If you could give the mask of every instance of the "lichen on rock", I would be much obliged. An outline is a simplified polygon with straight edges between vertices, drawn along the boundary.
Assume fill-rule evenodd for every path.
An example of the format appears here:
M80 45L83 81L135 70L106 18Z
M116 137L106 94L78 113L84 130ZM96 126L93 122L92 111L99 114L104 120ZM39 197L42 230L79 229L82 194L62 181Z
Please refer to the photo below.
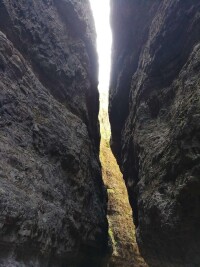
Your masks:
M112 152L109 144L110 134L110 129L107 108L108 101L107 100L107 93L101 91L100 101L101 105L99 119L100 119L101 133L100 158L102 166L102 170L103 178L108 194L108 203L107 214L109 225L109 232L110 242L112 246L112 251L109 263L109 267L147 267L147 266L140 254L136 241L135 230L132 218L132 211L129 203L128 196L125 184L122 175Z

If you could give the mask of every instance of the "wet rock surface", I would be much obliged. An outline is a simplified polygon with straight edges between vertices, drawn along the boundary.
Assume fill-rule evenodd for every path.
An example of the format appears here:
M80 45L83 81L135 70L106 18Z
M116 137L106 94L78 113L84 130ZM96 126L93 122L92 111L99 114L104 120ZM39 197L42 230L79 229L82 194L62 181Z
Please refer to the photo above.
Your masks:
M0 5L0 266L36 266L95 267L104 265L107 243L106 194L102 181L100 165L98 156L99 150L98 103L97 78L97 61L95 49L95 35L88 2L62 0L58 1L45 0L39 1L14 1L1 0Z
M200 6L199 1L138 1L125 1L115 0L111 1L112 8L113 48L110 93L110 105L109 109L112 134L112 147L121 169L128 189L130 201L133 211L138 243L142 254L149 265L155 267L197 267L200 263L200 256L198 251L200 246L200 119L200 76L199 72L200 60Z

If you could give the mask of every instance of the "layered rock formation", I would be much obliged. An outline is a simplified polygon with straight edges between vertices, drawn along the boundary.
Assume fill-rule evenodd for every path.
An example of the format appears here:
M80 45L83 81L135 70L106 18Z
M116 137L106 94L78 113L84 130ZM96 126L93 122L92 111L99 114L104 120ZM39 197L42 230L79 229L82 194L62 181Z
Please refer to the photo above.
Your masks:
M97 75L97 59L95 49L95 34L88 1L54 0L29 1L1 0L0 5L0 177L0 266L36 266L95 267L104 265L107 241L106 198L105 190L102 182L100 165L98 156L99 148L98 106Z
M198 0L190 1L168 0L161 1L121 0L111 0L112 12L111 18L113 31L113 42L112 71L110 89L110 116L112 135L112 147L124 176L134 214L138 243L143 256L149 265L155 267L196 267L200 265L200 256L199 252L200 242L200 105L200 5Z
M132 218L132 211L128 200L128 196L124 181L123 180L122 175L117 164L116 160L113 155L111 149L109 145L110 135L110 126L109 122L107 109L108 105L108 94L104 92L101 92L100 97L100 115L99 115L101 131L100 160L101 158L103 178L108 194L108 209L107 214L109 225L109 235L112 246L112 254L109 263L109 267L145 267L147 266L144 261L140 255L136 241L135 233L135 229Z

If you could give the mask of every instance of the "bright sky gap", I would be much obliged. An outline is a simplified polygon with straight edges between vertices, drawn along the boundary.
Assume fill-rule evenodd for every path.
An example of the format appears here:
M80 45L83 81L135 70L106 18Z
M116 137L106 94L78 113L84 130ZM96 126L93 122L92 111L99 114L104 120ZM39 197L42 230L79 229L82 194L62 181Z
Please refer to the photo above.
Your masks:
M112 37L110 25L110 1L108 0L90 0L91 6L92 9L95 22L96 29L97 35L97 50L99 57L99 89L100 93L108 92L110 75L111 57L111 51Z

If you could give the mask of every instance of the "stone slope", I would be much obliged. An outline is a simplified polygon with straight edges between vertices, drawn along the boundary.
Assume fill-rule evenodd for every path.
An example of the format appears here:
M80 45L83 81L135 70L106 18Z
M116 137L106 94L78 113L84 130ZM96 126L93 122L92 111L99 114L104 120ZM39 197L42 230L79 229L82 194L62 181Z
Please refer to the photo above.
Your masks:
M115 158L113 154L109 145L110 133L110 126L108 116L108 93L104 92L100 92L100 111L99 116L101 132L100 158L102 166L102 171L104 183L107 189L108 195L108 209L107 214L109 225L109 233L110 239L112 246L112 254L109 263L109 267L145 267L147 266L144 261L140 255L136 241L135 233L135 229L132 218L132 211L129 203L128 196L125 184Z
M100 165L98 156L99 148L98 104L97 77L97 59L95 49L95 34L88 1L50 0L32 1L0 0L0 177L0 266L42 266L91 267L104 265L107 246L106 193L102 182Z
M109 225L109 234L111 241L113 250L111 255L109 263L109 267L145 267L147 266L140 255L136 241L135 233L135 229L132 218L132 211L128 199L126 188L120 170L108 144L108 140L101 140L100 153L100 157L102 165L103 179L105 184L107 188L108 196L108 216L107 214Z
M200 60L200 1L183 1L175 0L153 1L125 0L111 0L112 10L111 18L113 31L113 43L112 70L110 88L110 105L109 109L112 135L112 147L124 176L133 212L137 235L137 240L142 254L149 265L156 267L196 267L200 265L200 256L198 250L200 246L200 129L200 76L199 72Z

